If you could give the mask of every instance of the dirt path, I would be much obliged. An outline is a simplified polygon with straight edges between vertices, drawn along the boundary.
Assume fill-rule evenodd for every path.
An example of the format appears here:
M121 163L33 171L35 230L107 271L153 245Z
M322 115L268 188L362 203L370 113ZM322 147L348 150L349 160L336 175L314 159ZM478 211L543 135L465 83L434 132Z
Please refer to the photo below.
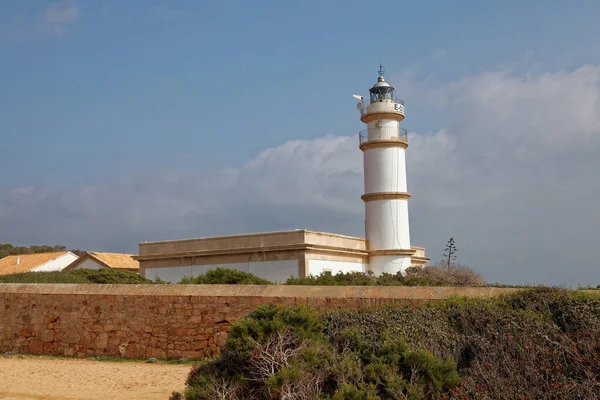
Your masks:
M66 399L89 400L104 399L108 400L129 399L168 400L171 392L183 390L186 377L191 367L190 365L177 365L124 362L113 362L69 359L54 359L30 357L0 357L0 400L53 400Z

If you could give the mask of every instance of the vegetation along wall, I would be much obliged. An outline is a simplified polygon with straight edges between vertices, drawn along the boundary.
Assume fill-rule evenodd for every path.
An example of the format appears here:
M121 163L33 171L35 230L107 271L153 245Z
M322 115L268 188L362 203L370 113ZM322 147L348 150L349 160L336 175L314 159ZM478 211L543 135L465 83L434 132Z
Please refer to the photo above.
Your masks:
M516 290L508 288L474 287L382 287L210 285L132 285L0 284L0 352L10 352L82 357L111 355L132 358L196 358L218 353L232 323L256 308L261 303L294 305L305 304L320 310L328 310L438 300L452 295L490 297Z

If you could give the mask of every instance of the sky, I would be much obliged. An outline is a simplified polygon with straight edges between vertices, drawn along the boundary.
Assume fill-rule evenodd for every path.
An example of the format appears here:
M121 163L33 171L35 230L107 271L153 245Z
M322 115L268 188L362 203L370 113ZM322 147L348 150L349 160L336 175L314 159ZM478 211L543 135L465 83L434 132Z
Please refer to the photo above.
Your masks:
M291 229L311 229L364 237L363 172L357 134L363 128L351 94L365 95L376 80L380 62L386 67L386 77L406 104L404 127L410 132L407 156L411 245L424 246L432 261L440 260L448 238L456 239L458 261L479 271L488 282L583 286L600 284L597 243L600 238L600 57L600 4L596 1L420 1L301 1L171 1L11 0L0 4L0 243L64 245L72 249L137 253L138 242Z

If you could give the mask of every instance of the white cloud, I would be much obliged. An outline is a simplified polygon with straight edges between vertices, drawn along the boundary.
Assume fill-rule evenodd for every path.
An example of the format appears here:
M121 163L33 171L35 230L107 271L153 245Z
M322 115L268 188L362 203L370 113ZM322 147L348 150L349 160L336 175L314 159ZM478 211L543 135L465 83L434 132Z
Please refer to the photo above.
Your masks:
M290 141L276 148L266 150L245 164L240 173L240 188L254 199L276 205L320 207L324 209L335 209L354 210L357 200L351 196L361 191L362 167L362 160L357 137L345 137L327 136L309 141L302 140Z
M415 106L443 115L447 126L434 135L410 134L407 162L409 181L412 242L424 246L435 261L440 257L446 240L452 235L457 241L459 260L480 270L488 280L510 283L531 282L562 284L600 284L595 249L600 227L600 181L597 177L600 166L600 66L587 66L576 70L519 75L508 71L492 72L450 83L408 80L405 76L398 77L398 88L421 99ZM110 184L73 188L21 188L0 195L0 242L61 244L98 250L135 251L139 241L285 229L309 228L362 236L364 228L362 193L362 158L356 137L328 136L313 140L296 140L262 152L235 170L148 173ZM435 101L431 108L427 99Z
M19 40L37 38L51 36L61 36L67 34L78 21L81 13L78 5L77 0L59 0L48 3L45 9L35 16L27 16L19 15L14 17L12 25L0 27L0 37L6 37Z
M50 33L60 35L64 34L69 31L73 24L77 22L80 16L80 12L76 0L65 0L50 4L45 11L42 20L42 29Z
M43 18L44 22L50 25L59 26L72 23L78 20L79 16L79 10L76 2L72 1L73 2L59 2L50 4L47 8L44 14Z
M412 81L407 87L418 92L422 103L432 98L443 110L447 120L451 120L446 134L455 139L453 151L438 161L438 169L443 175L433 176L429 170L423 175L412 165L410 147L408 159L412 185L419 185L411 203L421 224L416 226L420 236L429 240L437 235L436 243L453 234L463 246L463 259L483 270L490 279L509 281L534 281L577 284L587 284L595 277L593 242L599 231L600 215L595 204L600 192L600 183L595 176L600 167L600 66L586 66L571 72L562 71L519 76L509 72L494 72L442 85L429 84L421 88ZM420 216L421 209L427 207L431 200L448 197L450 215L437 215L436 219ZM436 212L444 208L437 204L426 211ZM410 81L399 79L404 84Z

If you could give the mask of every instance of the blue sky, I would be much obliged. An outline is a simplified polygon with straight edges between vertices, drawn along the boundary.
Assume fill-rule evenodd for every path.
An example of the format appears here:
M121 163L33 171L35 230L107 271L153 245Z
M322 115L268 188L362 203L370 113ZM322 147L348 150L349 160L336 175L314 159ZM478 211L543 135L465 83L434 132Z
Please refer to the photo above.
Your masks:
M118 251L134 251L144 235L156 239L300 227L363 235L360 198L361 153L333 149L318 160L339 160L339 166L325 165L338 175L334 182L324 181L313 195L321 198L331 191L349 196L348 212L327 221L319 213L330 215L326 206L281 202L282 213L237 225L223 216L232 214L221 199L201 190L206 185L232 181L230 190L240 201L227 205L246 215L253 205L271 208L272 197L245 199L240 187L264 184L265 175L247 176L249 166L261 160L272 170L288 171L288 181L296 179L302 166L285 164L302 152L328 148L323 138L338 143L362 129L351 93L365 93L375 80L379 62L385 63L386 75L406 103L406 128L422 137L455 142L445 157L431 159L433 141L414 148L414 164L409 166L409 187L413 185L411 225L414 243L434 247L432 257L439 258L446 236L462 231L463 261L477 267L498 254L472 244L485 228L444 219L445 209L423 201L429 187L460 198L460 191L473 191L486 182L499 191L501 175L530 176L531 182L543 182L544 172L510 159L507 171L499 160L506 154L487 154L490 144L498 148L509 141L494 143L506 128L546 132L553 129L537 123L545 116L546 91L556 97L550 107L564 108L563 91L576 87L591 93L572 93L572 98L597 100L595 68L600 64L600 2L582 0L569 3L556 1L448 2L280 1L23 1L3 1L0 7L0 170L5 172L0 184L0 241L24 244L44 243ZM82 239L75 222L93 224L106 219L90 196L76 203L85 190L101 190L116 203L110 209L128 206L115 224ZM468 171L457 169L459 185L437 179L453 163L469 166L469 170L488 174L464 188ZM192 208L178 217L196 222L184 228L170 212L179 204L215 204L212 215L198 215ZM137 197L164 195L164 191L177 191L161 206L131 205ZM590 131L586 138L597 136L593 106L588 114L580 115L578 133ZM515 117L487 114L514 97L520 101ZM190 176L198 180L199 192L190 193L174 182L189 182ZM599 233L592 229L566 241L574 246ZM536 233L547 219L545 214L523 229ZM73 231L56 233L67 217L74 222ZM572 167L574 176L595 167L596 163ZM482 111L486 96L498 96L499 101ZM305 179L319 179L327 173L312 169ZM491 279L510 279L490 266ZM357 175L346 188L337 186L344 177ZM562 115L563 120L578 126L577 115ZM499 199L497 213L502 223L505 203ZM501 246L509 232L502 231L494 239ZM549 162L559 153L547 151L540 156ZM46 214L47 229L32 217ZM591 255L580 255L579 263L596 262ZM551 282L577 282L559 274ZM558 176L547 184L555 189L563 183ZM596 187L582 184L574 189L587 192ZM305 207L296 220L287 215ZM155 225L139 222L158 217ZM548 241L565 240L549 233ZM587 145L587 152L597 149L595 142ZM317 226L302 226L313 218ZM429 176L422 172L437 164ZM118 189L121 197L108 196ZM8 229L8 223L24 228Z
M1 185L51 185L85 181L146 168L238 165L252 154L291 139L312 139L326 134L349 135L362 128L357 121L350 94L370 87L380 61L385 64L389 75L415 65L421 75L434 74L440 79L453 79L529 59L550 68L571 68L584 58L599 57L600 29L594 20L600 13L598 2L577 2L576 6L557 1L505 2L378 2L369 7L366 2L338 1L319 2L235 1L212 2L90 1L56 3L40 1L11 1L0 5L4 35L0 36L2 89L0 100L2 134L9 145L0 150L1 168L19 170ZM76 20L62 22L60 34L36 29L37 21L52 4L79 9ZM405 98L409 115L406 126L423 131L440 129L440 123L412 106L411 98ZM48 164L50 154L69 153L68 160ZM417 65L434 56L444 56L431 65Z

